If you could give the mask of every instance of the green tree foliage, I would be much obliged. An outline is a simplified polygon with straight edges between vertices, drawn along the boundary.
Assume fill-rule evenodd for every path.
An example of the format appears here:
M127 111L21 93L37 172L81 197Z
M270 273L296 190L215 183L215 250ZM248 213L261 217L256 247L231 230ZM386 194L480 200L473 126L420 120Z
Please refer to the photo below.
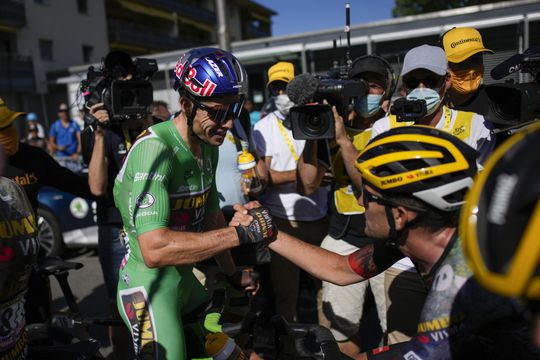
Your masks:
M499 2L508 0L395 0L395 5L392 11L393 17L399 17L426 13L443 10L453 9L468 6Z

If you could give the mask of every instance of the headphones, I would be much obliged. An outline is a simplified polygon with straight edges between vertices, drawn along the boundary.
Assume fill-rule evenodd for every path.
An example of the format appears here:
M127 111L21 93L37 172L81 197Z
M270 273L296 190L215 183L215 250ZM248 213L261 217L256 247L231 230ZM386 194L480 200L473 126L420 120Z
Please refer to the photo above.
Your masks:
M386 86L385 91L389 88L388 94L385 93L385 99L390 99L396 90L397 84L395 72L389 62L385 59L377 55L365 55L355 59L350 67L353 68L356 63L370 58L380 61L384 66L387 72L386 79L387 83Z

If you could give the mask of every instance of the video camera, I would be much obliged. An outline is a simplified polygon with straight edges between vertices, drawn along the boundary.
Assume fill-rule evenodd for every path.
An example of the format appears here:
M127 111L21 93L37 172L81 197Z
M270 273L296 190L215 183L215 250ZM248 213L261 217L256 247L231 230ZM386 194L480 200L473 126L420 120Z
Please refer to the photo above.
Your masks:
M364 80L351 80L347 79L346 72L341 71L339 72L331 72L326 76L315 76L308 74L297 75L287 86L287 94L291 100L296 104L290 111L290 115L291 126L294 138L299 140L332 139L335 137L335 130L333 113L331 106L335 106L338 113L345 117L348 113L348 108L352 98L364 96L368 92L369 86ZM322 104L323 100L327 100L328 104Z
M87 78L81 82L80 87L85 100L85 107L88 109L95 104L102 102L108 111L112 123L119 123L128 120L134 116L141 115L146 113L149 105L153 104L153 88L149 79L158 71L157 61L153 59L137 58L132 63L130 58L128 63L120 64L107 64L107 58L104 65L95 70L94 66L90 66L87 73ZM92 116L85 116L85 120L89 125L93 125L95 121ZM121 79L125 74L132 75L127 81Z
M503 83L483 86L473 101L465 107L455 106L459 110L465 110L475 112L481 114L498 128L511 127L518 127L527 122L531 121L540 117L540 46L535 46L528 49L521 54L515 54L495 67L491 72L491 77L496 80L500 80L506 76L519 71L523 73L530 73L534 78L533 82L519 84Z
M402 122L408 122L412 121L415 122L425 117L427 113L426 101L422 99L414 100L408 100L405 96L400 98L396 99L390 109L390 113L396 116L397 121Z

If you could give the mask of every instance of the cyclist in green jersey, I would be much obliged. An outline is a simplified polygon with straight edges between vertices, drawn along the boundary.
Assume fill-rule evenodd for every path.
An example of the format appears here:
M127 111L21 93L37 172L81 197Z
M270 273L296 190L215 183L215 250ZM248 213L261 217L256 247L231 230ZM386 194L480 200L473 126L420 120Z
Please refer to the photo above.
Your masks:
M239 61L228 52L213 48L193 49L181 57L175 69L176 77L175 89L179 92L182 112L172 120L155 125L142 133L131 148L115 181L114 194L115 202L121 213L124 226L127 252L120 269L117 299L120 314L132 332L135 354L143 359L186 359L186 344L181 316L200 307L208 300L208 294L192 273L193 264L214 256L227 275L233 275L234 264L228 250L238 245L270 241L277 233L266 208L252 214L259 220L252 226L241 228L227 227L220 211L214 176L218 159L218 149L239 113L247 87L247 75Z

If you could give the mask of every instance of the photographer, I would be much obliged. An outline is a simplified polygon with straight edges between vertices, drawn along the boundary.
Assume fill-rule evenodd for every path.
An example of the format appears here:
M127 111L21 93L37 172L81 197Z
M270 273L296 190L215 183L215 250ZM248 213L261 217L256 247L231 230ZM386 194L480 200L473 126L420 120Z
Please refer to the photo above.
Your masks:
M394 127L411 125L415 124L429 126L444 130L461 139L474 148L479 152L478 162L483 163L493 150L494 142L491 134L492 124L479 114L451 109L444 105L443 100L452 85L451 77L449 73L447 60L444 51L438 47L427 45L421 45L408 51L404 59L401 75L404 88L407 93L405 100L409 102L419 102L424 104L425 112L423 116L414 119L392 114L377 121L373 124L371 139Z
M294 77L293 64L281 62L270 68L268 86L276 96L275 101L277 109L269 114L254 125L253 136L258 154L264 161L268 170L269 183L264 193L259 198L262 203L271 210L278 228L299 238L304 241L319 245L327 231L327 223L325 218L327 210L327 189L322 187L308 196L303 196L297 193L297 180L296 169L299 158L304 148L305 140L298 140L294 139L289 118L289 111L294 105L285 92L286 86ZM275 300L275 311L290 321L295 319L299 289L299 268L278 254L272 253L270 266Z
M467 110L469 104L474 100L481 90L484 73L484 68L483 57L484 53L489 53L493 54L493 51L485 48L480 34L476 29L472 28L454 28L446 32L442 37L442 41L444 49L448 62L449 72L452 84L446 95L446 100L449 107L463 110Z
M335 126L335 139L331 142L332 168L334 179L334 191L329 206L329 230L320 247L342 255L348 255L361 248L373 244L374 240L366 236L364 232L365 219L364 214L365 210L357 201L352 192L352 179L360 177L353 165L358 154L365 146L371 135L370 127L373 122L385 115L389 107L389 103L395 87L394 73L388 62L379 56L368 55L357 58L353 63L348 75L349 79L366 81L368 93L354 100L354 110L350 113L346 122L336 112L334 116ZM386 296L384 286L385 275L381 274L367 281L346 286L338 286L323 280L323 311L330 324L330 328L342 352L352 357L360 353L359 325L362 317L365 297L369 285L374 296L383 335L387 329L386 314ZM308 140L298 163L299 190L304 194L309 194L320 186L328 169L317 159L318 147L318 140Z
M120 122L111 122L109 111L101 101L90 106L88 113L85 116L87 122L91 122L92 136L86 146L85 152L91 152L88 169L88 181L92 194L97 196L98 254L110 303L110 310L114 317L120 318L116 306L116 296L119 268L126 251L121 241L122 223L120 213L114 204L113 195L114 180L131 145L140 132L152 125L153 119L144 112ZM113 51L106 56L103 63L103 70L111 79L120 80L128 80L133 78L137 71L136 67L128 54L118 51ZM109 327L109 337L115 353L118 359L127 358L130 345L128 328Z

